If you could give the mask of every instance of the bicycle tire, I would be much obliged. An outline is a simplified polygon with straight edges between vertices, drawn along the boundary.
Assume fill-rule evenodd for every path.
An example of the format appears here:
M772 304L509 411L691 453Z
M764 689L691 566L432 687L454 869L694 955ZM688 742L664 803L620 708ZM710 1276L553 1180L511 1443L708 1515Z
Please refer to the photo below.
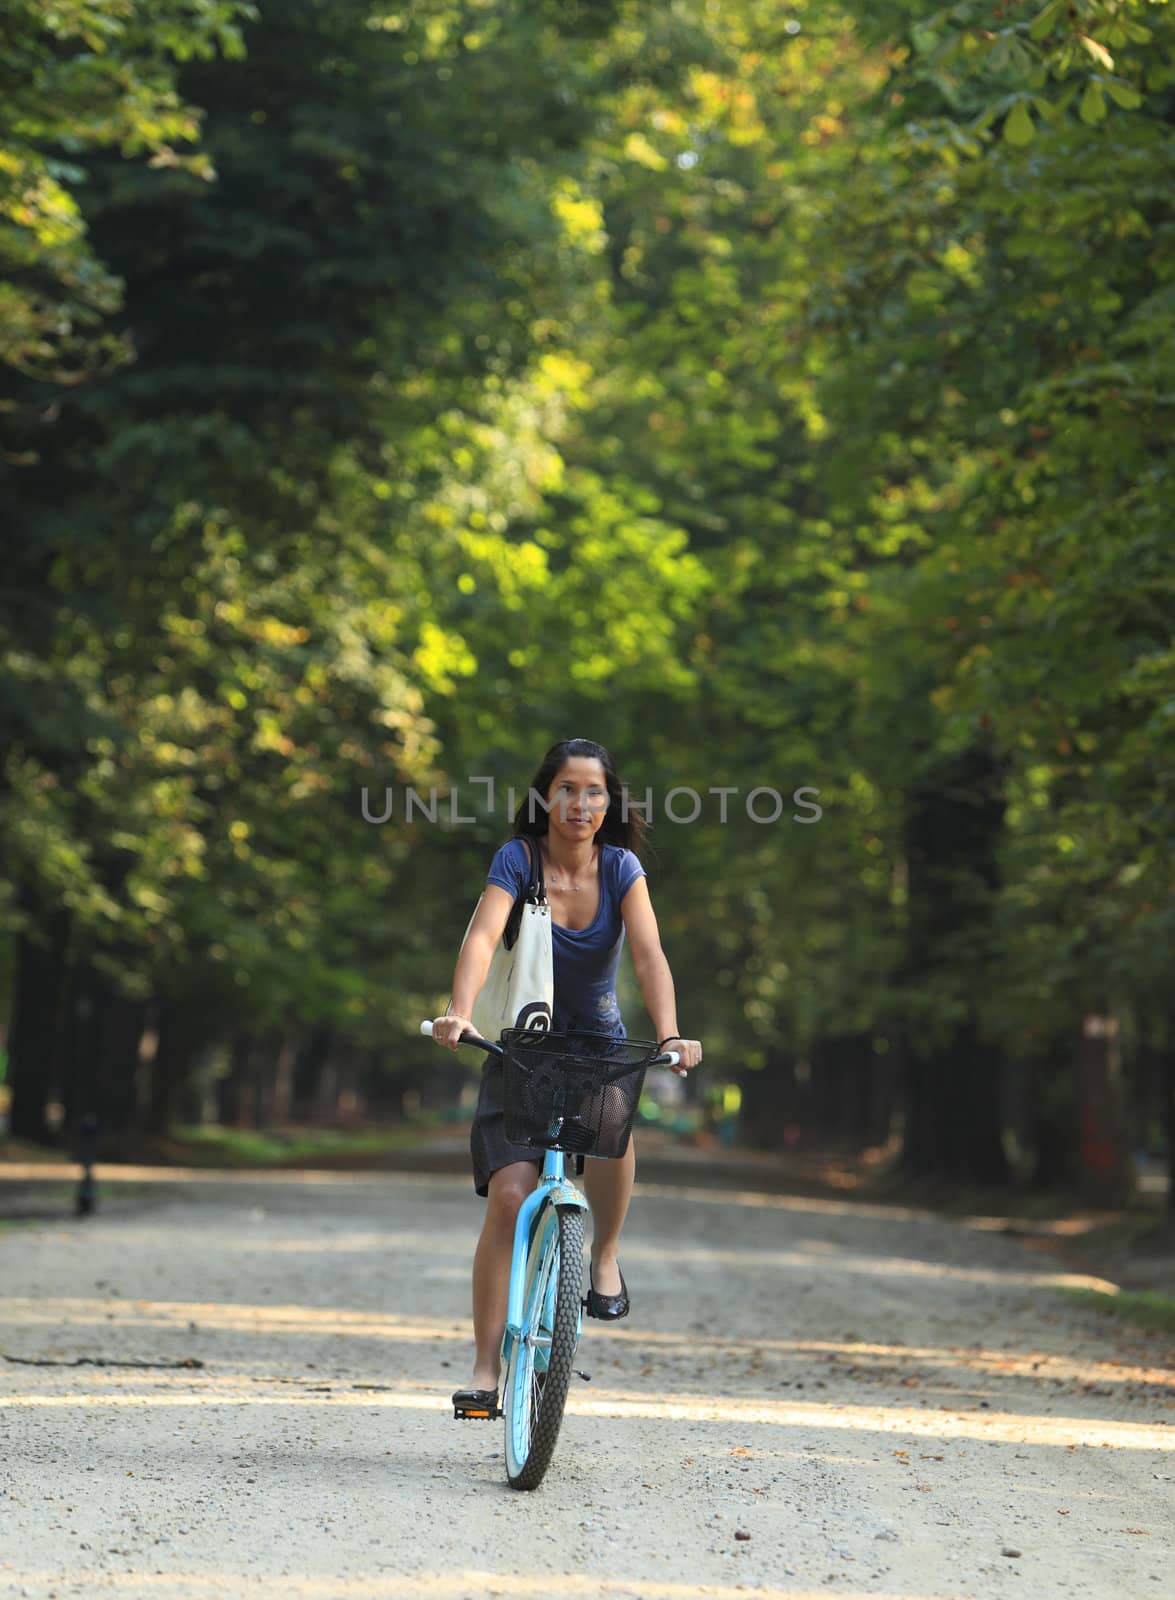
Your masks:
M563 1416L579 1336L584 1232L583 1213L578 1207L545 1208L528 1253L522 1338L515 1340L507 1368L504 1398L507 1477L512 1488L528 1491L539 1487L552 1459ZM537 1346L531 1340L548 1338L545 1371L536 1359Z

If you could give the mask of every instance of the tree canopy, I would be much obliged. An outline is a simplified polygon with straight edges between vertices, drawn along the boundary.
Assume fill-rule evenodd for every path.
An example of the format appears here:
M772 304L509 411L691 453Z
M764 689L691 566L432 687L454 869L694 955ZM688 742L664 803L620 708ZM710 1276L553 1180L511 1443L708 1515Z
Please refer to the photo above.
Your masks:
M365 1060L376 1079L421 1068L404 1028L436 1005L506 810L447 825L474 774L521 787L554 737L586 732L610 745L636 791L653 790L652 890L690 1022L775 1138L791 1122L880 1140L897 1127L915 1168L1002 1178L1013 1167L1121 1174L1126 1140L1158 1148L1175 1086L1154 1063L1175 1049L1165 971L1175 929L1170 877L1175 694L1169 433L1175 316L1170 245L1175 23L1162 0L858 5L416 0L393 13L361 0L8 3L0 3L8 87L0 122L0 358L8 557L0 602L5 667L0 799L13 989L14 1126L37 1133L51 1095L81 1107L91 1069L68 1032L33 1021L48 994L158 1026L166 1073L111 1061L129 1120L152 1104L158 1126L258 1039ZM365 822L359 794L412 785L443 799L437 821ZM679 824L662 807L674 786L706 797L698 820ZM754 789L786 799L777 822L747 814Z

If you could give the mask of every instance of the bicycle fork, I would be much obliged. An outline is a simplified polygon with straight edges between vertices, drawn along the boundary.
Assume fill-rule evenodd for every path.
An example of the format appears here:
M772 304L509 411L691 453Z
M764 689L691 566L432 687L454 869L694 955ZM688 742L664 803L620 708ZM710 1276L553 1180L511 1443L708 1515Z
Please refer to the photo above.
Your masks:
M524 1311L528 1286L526 1279L528 1258L533 1237L544 1224L544 1212L548 1206L555 1210L566 1207L589 1210L586 1197L561 1175L544 1174L536 1189L525 1198L519 1210L514 1233L507 1312L501 1352L502 1368L506 1370L515 1342L525 1338L534 1347L536 1368L543 1370L547 1363L550 1340L538 1329L527 1335L523 1327ZM556 1275L552 1273L547 1292L548 1300L543 1309L541 1324L550 1327L553 1322ZM582 1310L576 1336L582 1332Z

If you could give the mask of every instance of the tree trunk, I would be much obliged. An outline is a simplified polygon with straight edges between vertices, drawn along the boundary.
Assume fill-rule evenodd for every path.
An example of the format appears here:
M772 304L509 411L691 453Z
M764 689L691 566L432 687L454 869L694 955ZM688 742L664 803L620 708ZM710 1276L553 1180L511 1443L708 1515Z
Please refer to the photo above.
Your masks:
M1164 1127L1166 1139L1167 1174L1168 1179L1167 1202L1168 1216L1175 1223L1175 1012L1168 1019L1166 1039L1164 1049L1164 1071L1163 1078L1164 1100Z
M1076 1054L1071 1036L1067 1033L1053 1039L1025 1064L1030 1079L1027 1139L1033 1154L1032 1187L1043 1190L1067 1189L1077 1181L1076 1159L1077 1139Z
M249 1030L241 1028L233 1034L230 1055L230 1068L228 1074L218 1082L219 1120L222 1126L240 1128L250 1126L256 1114L253 1074L254 1037Z
M88 961L79 961L72 970L63 1036L62 1065L63 1091L67 1128L77 1130L83 1117L93 1115L104 1133L130 1132L138 1125L138 1095L139 1047L145 1019L145 1004L120 994Z
M202 1038L190 1006L179 1001L167 999L160 1003L157 1044L151 1071L148 1125L150 1133L164 1135L168 1132L190 1074L194 1057Z
M39 904L27 890L20 897L21 908L30 919L30 925L18 936L13 993L13 1013L8 1045L11 1098L9 1130L12 1137L50 1145L54 1143L47 1115L47 1104L58 1092L63 992L67 981L67 956L70 922L68 911L58 909L38 923Z
M795 1063L790 1054L772 1054L763 1068L741 1072L739 1080L742 1096L739 1114L739 1139L752 1148L766 1150L782 1150L788 1146L790 1132L798 1123L798 1088L795 1077Z
M96 1091L96 1113L103 1128L116 1132L135 1132L140 1124L139 1101L140 1049L146 1021L146 1003L106 989L105 1021L101 1037L101 1050L95 1063Z
M1084 1018L1078 1050L1078 1076L1080 1103L1080 1165L1082 1189L1088 1198L1098 1203L1115 1204L1128 1198L1133 1188L1133 1173L1126 1131L1118 1021L1113 1015L1090 1012Z
M906 991L916 996L942 988L960 1014L949 1024L908 1018L904 1028L905 1082L903 1164L911 1174L996 1184L1007 1182L1008 1168L1002 1139L1003 1099L1001 1056L982 1038L976 1014L976 986L981 983L991 895L997 884L996 852L1005 813L1002 768L988 744L976 744L945 762L933 775L913 788L908 799L904 844L908 868L908 940L901 981Z
M345 1045L337 1054L337 1072L333 1105L331 1109L332 1119L348 1125L355 1120L359 1109L358 1085L361 1067L357 1046Z
M295 1035L292 1029L288 1028L279 1033L272 1078L272 1092L270 1104L270 1116L273 1123L280 1125L290 1122L292 1105L294 1066L296 1053Z
M321 1113L324 1099L322 1079L335 1048L335 1033L331 1024L319 1024L312 1029L299 1052L294 1065L293 1082L293 1097L295 1116L300 1117L312 1117Z
M817 1042L812 1051L813 1119L816 1131L822 1136L859 1148L876 1139L876 1131L882 1120L875 1103L878 1097L872 1039L868 1033L830 1035Z

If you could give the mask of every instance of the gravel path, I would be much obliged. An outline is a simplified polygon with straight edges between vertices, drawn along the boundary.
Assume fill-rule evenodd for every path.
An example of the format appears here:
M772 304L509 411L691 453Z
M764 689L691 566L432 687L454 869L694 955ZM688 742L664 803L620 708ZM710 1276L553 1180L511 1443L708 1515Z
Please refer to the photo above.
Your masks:
M1012 1238L916 1213L805 1199L643 1185L621 1251L635 1312L615 1329L589 1322L579 1358L593 1382L575 1385L551 1477L537 1494L511 1492L504 1482L500 1425L454 1424L446 1397L469 1373L468 1270L481 1208L466 1180L416 1175L216 1176L117 1191L97 1217L0 1231L0 1596L310 1600L481 1600L481 1596L795 1600L816 1595L1169 1597L1175 1568L1175 1381L1170 1338L1134 1332L1051 1291L1063 1277L1051 1255Z

